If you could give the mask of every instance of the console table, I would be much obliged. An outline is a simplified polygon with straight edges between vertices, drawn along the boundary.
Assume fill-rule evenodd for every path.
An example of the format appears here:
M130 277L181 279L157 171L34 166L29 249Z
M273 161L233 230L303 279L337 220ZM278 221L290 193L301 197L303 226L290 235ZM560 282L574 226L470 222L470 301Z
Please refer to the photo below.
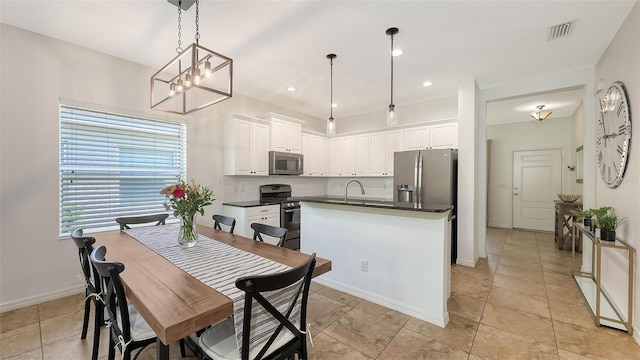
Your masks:
M576 217L569 210L578 209L582 207L582 203L578 201L572 202L566 202L559 200L555 200L555 235L554 239L559 250L562 250L566 239L572 236L572 229L571 227ZM577 243L579 251L581 250L581 245L582 241L578 241Z
M622 241L617 239L614 241L602 241L596 233L592 232L581 223L574 222L573 227L572 272L575 265L575 240L578 234L584 234L586 238L590 240L592 245L591 268L591 273L579 272L573 274L576 281L595 318L594 319L596 326L604 325L626 331L630 334L633 334L632 319L634 275L634 248ZM603 248L608 248L620 250L627 253L628 257L628 286L627 291L628 299L626 315L626 322L623 318L608 297L602 287L601 268L601 257Z

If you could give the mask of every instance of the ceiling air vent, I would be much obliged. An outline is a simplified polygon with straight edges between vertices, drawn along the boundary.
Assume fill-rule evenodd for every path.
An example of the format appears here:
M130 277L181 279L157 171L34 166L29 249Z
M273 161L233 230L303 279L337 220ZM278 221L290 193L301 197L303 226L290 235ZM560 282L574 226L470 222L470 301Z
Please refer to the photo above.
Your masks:
M552 26L548 28L548 36L547 41L557 40L571 35L574 25L575 19L570 21L566 22Z

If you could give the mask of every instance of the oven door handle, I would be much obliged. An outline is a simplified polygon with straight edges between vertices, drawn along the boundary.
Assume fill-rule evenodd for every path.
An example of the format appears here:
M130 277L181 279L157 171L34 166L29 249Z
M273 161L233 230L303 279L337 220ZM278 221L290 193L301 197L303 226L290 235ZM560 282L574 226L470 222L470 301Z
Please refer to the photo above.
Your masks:
M292 213L296 211L299 211L299 209L291 209L289 210L285 210L285 213Z

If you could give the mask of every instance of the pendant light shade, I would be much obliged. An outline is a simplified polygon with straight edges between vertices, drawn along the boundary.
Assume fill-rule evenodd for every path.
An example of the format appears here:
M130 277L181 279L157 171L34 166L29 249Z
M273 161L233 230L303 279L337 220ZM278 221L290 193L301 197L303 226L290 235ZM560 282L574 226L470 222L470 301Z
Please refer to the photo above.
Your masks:
M530 115L535 119L539 121L542 121L549 117L552 113L552 110L544 110L542 109L546 106L545 105L541 105L537 106L537 108L539 110L531 112Z
M393 74L394 69L393 64L393 57L394 45L393 47L394 36L399 32L398 28L393 27L386 30L386 34L390 36L391 40L391 49L390 53L391 61L391 79L390 94L391 92L390 101L390 105L388 106L386 123L388 127L397 126L397 111L393 102L393 96L394 78Z
M333 70L332 72L333 64L333 60L338 56L335 54L329 54L326 56L330 61L330 116L327 121L327 125L326 134L329 135L335 135L336 127L335 118L334 120L332 112L333 108L333 81L332 83L333 75Z

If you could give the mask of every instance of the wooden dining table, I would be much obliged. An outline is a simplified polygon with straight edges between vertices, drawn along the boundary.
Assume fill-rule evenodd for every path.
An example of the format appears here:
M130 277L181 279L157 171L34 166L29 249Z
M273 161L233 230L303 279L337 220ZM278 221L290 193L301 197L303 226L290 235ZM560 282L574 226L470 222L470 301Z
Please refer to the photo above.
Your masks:
M106 260L122 262L126 267L121 275L128 299L137 309L157 335L157 360L169 360L169 344L210 325L219 323L233 315L233 305L232 300L179 268L126 233L121 230L94 234L96 241L95 246L104 245L107 249ZM207 226L197 225L198 233L217 241L291 267L295 267L303 263L309 256L298 251L278 247L241 236L217 230ZM331 270L331 261L317 257L313 277L318 276ZM207 239L200 241L214 241Z

